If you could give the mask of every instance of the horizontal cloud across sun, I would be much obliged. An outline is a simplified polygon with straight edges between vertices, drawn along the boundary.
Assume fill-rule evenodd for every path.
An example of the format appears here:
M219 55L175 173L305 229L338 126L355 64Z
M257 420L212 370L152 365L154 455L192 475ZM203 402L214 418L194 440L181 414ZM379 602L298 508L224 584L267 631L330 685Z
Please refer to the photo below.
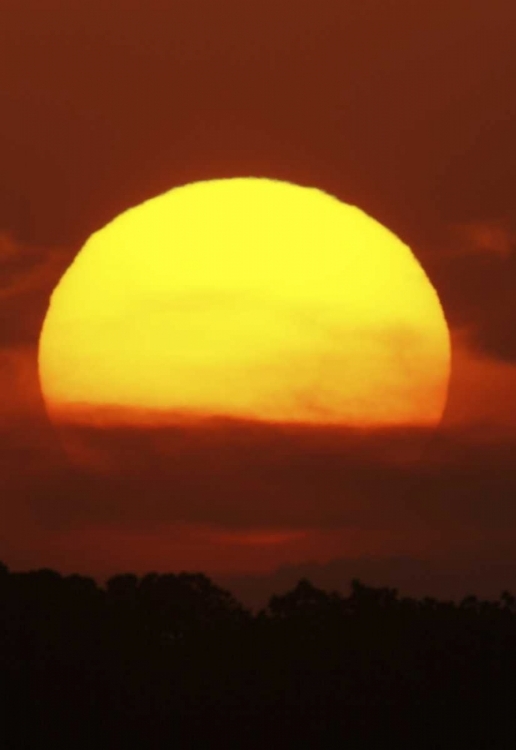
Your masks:
M62 436L73 464L56 476L53 489L38 498L44 517L62 526L81 524L102 524L152 529L170 523L193 523L225 529L249 530L334 528L344 526L410 528L443 523L480 524L485 530L516 522L516 509L511 500L516 488L516 475L512 462L514 442L501 443L483 430L444 429L439 433L415 429L358 430L270 425L234 420L214 421L203 426L149 427L68 427Z

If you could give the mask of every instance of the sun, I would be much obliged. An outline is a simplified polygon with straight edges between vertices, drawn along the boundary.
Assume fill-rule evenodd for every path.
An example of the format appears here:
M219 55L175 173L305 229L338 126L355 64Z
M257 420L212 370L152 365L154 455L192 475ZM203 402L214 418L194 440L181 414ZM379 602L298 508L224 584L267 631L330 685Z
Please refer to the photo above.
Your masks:
M53 291L40 337L39 366L41 385L49 412L60 420L84 418L96 412L138 421L144 414L172 420L220 417L276 422L359 426L432 425L440 421L446 400L450 366L450 336L438 295L409 247L373 218L321 190L270 179L248 177L198 182L179 187L128 210L90 237Z

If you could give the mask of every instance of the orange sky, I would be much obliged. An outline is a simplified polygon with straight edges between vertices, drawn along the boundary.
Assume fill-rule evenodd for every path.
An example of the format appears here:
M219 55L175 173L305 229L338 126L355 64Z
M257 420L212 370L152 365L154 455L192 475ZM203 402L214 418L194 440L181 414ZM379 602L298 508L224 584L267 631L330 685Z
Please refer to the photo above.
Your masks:
M513 459L516 421L515 210L516 33L511 2L473 3L469 0L332 2L319 0L248 3L195 1L165 8L160 2L63 0L48 10L35 0L4 2L0 30L0 431L0 559L15 568L46 565L102 575L124 568L198 568L235 574L283 565L395 555L436 560L516 559L510 541L516 525L513 503L516 477ZM441 435L422 460L401 475L393 466L352 454L344 462L349 494L342 502L343 467L306 443L298 456L283 450L283 462L242 476L242 491L254 498L248 510L223 512L222 499L216 524L198 501L175 517L166 509L159 480L143 505L137 502L138 492L114 472L103 485L94 472L70 470L45 415L36 380L36 345L51 290L87 236L125 208L187 181L250 174L262 175L317 186L367 211L410 244L438 291L454 335L454 365L449 403ZM285 496L283 519L272 504L258 514L259 482L271 481L272 471ZM322 500L295 516L304 491L295 476L303 462L313 470L313 489Z

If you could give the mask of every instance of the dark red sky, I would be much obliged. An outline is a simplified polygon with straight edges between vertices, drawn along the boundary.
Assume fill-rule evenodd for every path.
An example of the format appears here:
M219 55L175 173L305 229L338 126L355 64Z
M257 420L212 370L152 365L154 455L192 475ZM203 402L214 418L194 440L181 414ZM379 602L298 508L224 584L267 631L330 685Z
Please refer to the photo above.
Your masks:
M422 582L418 559L456 571L515 564L516 402L516 220L514 190L516 179L516 14L511 0L419 0L332 0L191 1L182 3L72 0L41 4L35 0L4 0L0 14L0 489L0 558L16 569L46 565L100 575L131 567L139 570L201 568L216 574L271 570L279 564L319 563L347 573L350 559L403 557L406 586ZM219 476L217 496L197 489L191 502L179 498L182 479L162 473L159 452L140 447L140 455L155 468L152 482L143 474L130 482L112 468L99 477L96 452L89 469L71 470L45 415L36 380L36 345L50 291L87 236L123 209L186 181L251 173L317 186L363 208L410 244L438 290L454 334L454 369L448 409L440 436L420 463L403 468L350 449L342 461L335 449L307 439L303 445L286 441L278 453L273 436L249 433L243 457L253 470L241 471L242 485ZM483 587L509 585L498 568L491 578L478 574ZM216 448L228 453L234 437L225 435ZM308 465L311 496L300 477ZM271 486L281 489L281 502L271 499Z

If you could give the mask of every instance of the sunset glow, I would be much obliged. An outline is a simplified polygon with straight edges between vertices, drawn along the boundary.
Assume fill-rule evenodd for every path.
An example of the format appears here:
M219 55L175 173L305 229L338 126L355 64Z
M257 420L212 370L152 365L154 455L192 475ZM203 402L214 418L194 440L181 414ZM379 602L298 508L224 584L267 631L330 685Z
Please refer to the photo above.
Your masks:
M450 345L447 325L436 293L410 249L378 222L320 190L267 179L237 178L194 183L171 191L127 211L90 237L55 289L41 335L39 354L40 379L49 411L58 415L86 412L90 407L120 409L138 419L138 410L149 410L173 419L218 416L268 421L361 426L438 423L446 400L450 363Z

